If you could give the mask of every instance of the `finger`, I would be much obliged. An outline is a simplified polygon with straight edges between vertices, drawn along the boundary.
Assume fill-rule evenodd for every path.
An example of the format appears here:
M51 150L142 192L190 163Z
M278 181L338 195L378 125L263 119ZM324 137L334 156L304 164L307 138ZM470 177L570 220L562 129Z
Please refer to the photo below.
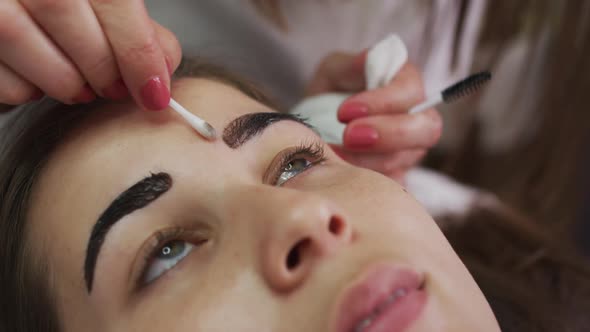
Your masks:
M0 63L0 103L4 104L15 105L22 104L42 96L41 92L33 85L21 77L4 65Z
M53 40L76 66L93 89L102 96L113 99L123 99L126 95L126 89L121 88L119 73L111 48L92 9L87 1L71 0L62 0L58 1L48 0L20 0L33 18Z
M418 164L422 160L426 153L427 149L413 149L405 150L394 153L382 154L384 153L366 153L349 151L341 146L332 146L332 148L336 154L346 161L354 165L365 168L370 169L383 174L390 174L402 170L406 170Z
M25 80L38 87L48 95L65 103L86 102L94 99L94 94L85 87L85 81L75 66L45 34L30 17L26 11L20 4L10 1L2 1L0 12L0 61Z
M424 100L425 96L423 82L420 74L416 67L407 63L387 86L372 90L362 92L347 99L340 107L338 111L338 117L339 121L346 123L355 119L371 115L380 114L405 113L412 107Z
M146 109L155 110L161 110L167 107L170 99L170 79L164 55L158 40L155 29L142 1L138 0L91 0L92 7L109 41L115 55L117 63L122 75L123 79L135 100Z
M344 147L353 151L359 151L379 153L386 152L395 152L400 150L420 148L430 148L438 142L442 131L442 119L436 110L430 108L430 110L416 114L378 115L357 119L348 124L344 132L343 137Z
M182 55L182 50L179 42L175 35L170 31L155 21L152 21L160 44L164 53L167 66L171 75L179 65L181 61Z
M365 86L364 67L367 51L364 51L359 54L355 55L343 53L333 53L327 56L320 64L317 68L315 73L306 90L306 95L314 95L322 93L339 91L342 92L354 92L362 90Z

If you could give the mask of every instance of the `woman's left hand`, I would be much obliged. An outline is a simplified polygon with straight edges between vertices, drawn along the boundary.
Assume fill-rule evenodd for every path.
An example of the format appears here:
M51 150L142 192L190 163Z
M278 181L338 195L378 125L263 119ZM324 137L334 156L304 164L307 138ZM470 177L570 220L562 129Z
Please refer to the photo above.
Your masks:
M332 146L335 152L344 159L358 166L371 169L403 182L406 172L423 158L427 151L438 142L442 131L442 120L435 108L413 115L406 114L411 107L423 101L425 97L422 78L417 68L411 64L405 64L400 71L387 86L365 92L364 66L366 58L366 51L358 55L334 53L323 59L307 89L307 96L330 92L359 92L346 100L339 108L338 119L347 125L344 134L342 146Z

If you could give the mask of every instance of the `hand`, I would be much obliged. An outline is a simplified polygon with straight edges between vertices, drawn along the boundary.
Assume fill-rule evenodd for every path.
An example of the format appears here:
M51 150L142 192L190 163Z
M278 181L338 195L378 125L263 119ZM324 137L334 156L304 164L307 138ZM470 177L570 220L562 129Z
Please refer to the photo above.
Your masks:
M16 105L47 95L67 104L90 102L98 95L111 99L124 99L130 93L137 103L148 109L157 110L165 108L169 100L170 73L178 66L181 56L181 50L178 42L172 33L150 19L142 0L137 0L0 0L0 85L0 103Z
M330 92L359 92L346 100L341 106L338 112L338 120L346 124L343 140L343 146L332 146L333 150L344 159L358 166L375 170L399 181L403 182L406 172L423 158L427 151L438 142L442 131L442 119L435 109L412 115L406 113L410 108L424 100L424 88L420 73L413 64L406 64L387 86L373 90L360 92L365 87L364 68L366 52L356 55L335 53L326 57L320 65L306 91L308 95Z

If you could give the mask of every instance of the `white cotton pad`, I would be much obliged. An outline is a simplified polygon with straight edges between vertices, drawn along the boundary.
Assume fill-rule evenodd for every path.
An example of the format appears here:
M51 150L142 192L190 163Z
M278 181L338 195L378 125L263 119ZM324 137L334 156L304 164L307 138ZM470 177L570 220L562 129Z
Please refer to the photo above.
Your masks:
M321 136L323 140L329 143L341 145L342 141L345 124L339 122L337 118L337 112L341 103L351 95L347 94L329 93L331 94L323 94L308 98L297 104L290 112L303 118L317 130Z
M365 89L372 90L387 85L399 71L408 59L408 52L406 46L398 35L392 34L377 44L369 50L365 64L365 76L367 85Z
M346 126L338 121L337 116L338 109L344 100L351 96L351 94L341 93L327 93L304 99L291 109L290 113L299 115L315 128L326 142L341 145L343 137L343 133ZM367 60L365 64L365 76L368 90L377 88L388 84L399 71L406 62L408 58L408 52L403 42L397 35L393 34L383 40L370 49L367 55Z

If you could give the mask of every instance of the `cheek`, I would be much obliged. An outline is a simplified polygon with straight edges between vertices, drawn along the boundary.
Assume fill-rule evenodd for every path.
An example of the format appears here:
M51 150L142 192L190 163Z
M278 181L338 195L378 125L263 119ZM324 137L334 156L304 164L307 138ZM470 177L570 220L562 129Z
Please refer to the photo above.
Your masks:
M377 250L393 251L397 255L426 268L441 271L448 269L452 270L452 274L465 272L463 265L436 223L418 202L399 185L390 179L372 171L359 170L341 174L338 185L330 188L331 194L342 208L346 209L349 221L362 238L371 246L375 246Z
M166 316L170 323L163 330L184 332L201 331L261 331L274 324L271 317L280 317L276 311L277 306L273 303L271 298L261 285L258 276L250 270L232 271L231 283L222 275L194 286L193 291L186 291L174 301L180 306L173 312L168 312Z

